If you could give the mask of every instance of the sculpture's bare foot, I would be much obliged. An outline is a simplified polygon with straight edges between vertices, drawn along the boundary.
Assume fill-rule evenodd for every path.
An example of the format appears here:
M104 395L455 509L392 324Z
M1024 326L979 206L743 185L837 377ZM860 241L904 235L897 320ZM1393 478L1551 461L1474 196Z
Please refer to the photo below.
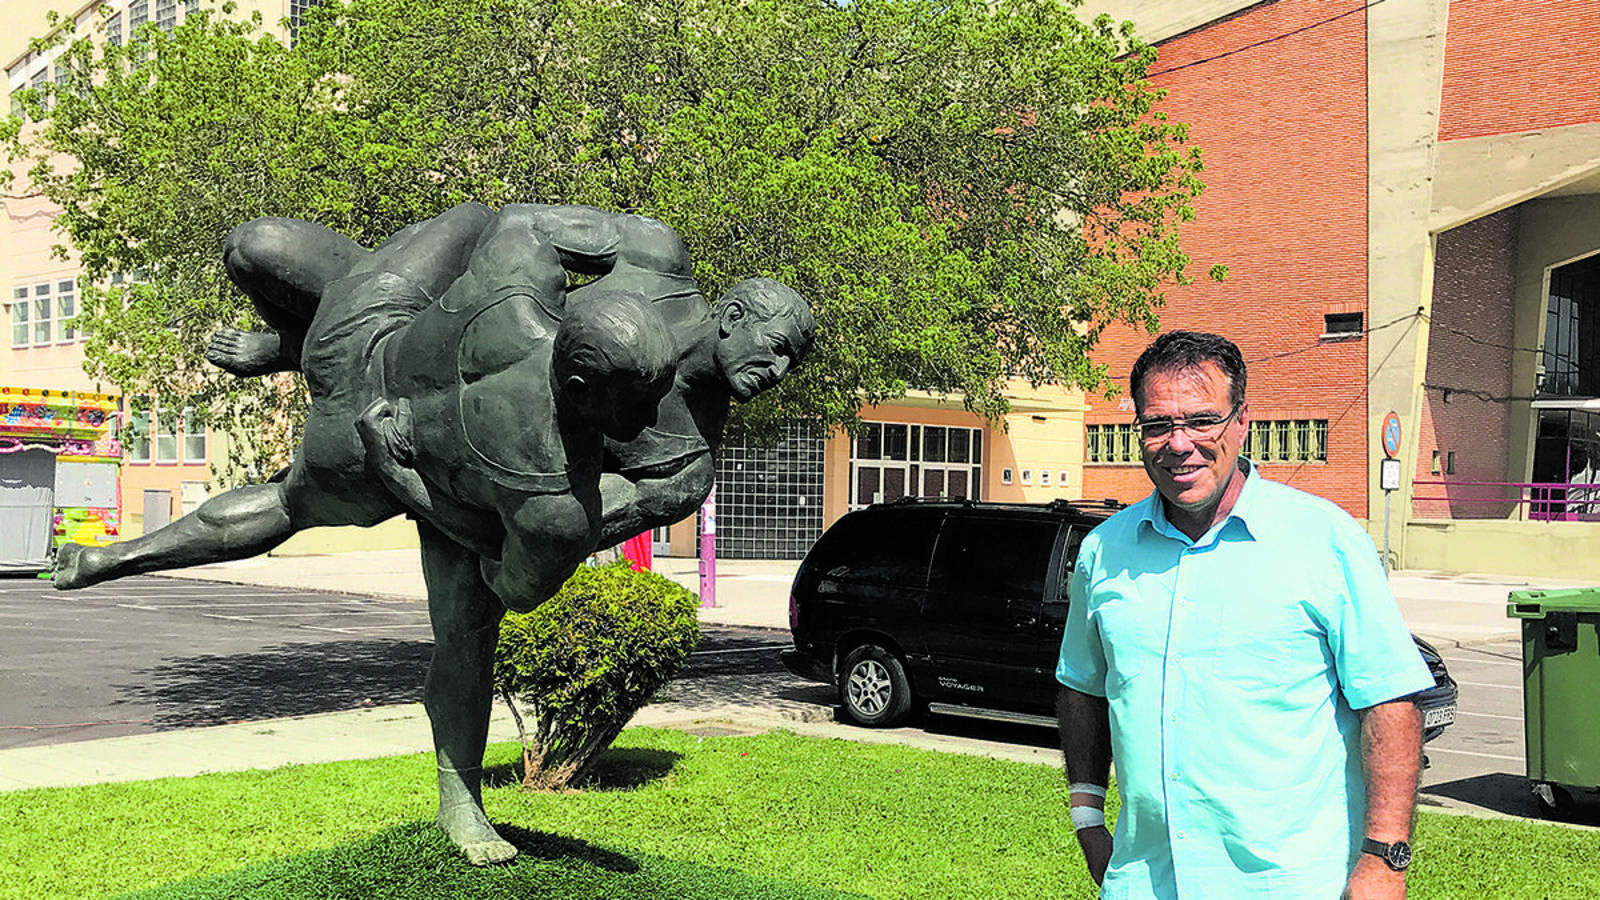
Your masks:
M223 370L240 377L252 377L290 370L292 366L283 356L280 336L274 332L247 332L231 328L222 328L213 335L206 353L207 360Z
M74 543L65 543L57 549L52 572L52 584L58 590L72 590L92 585L101 580L93 575L97 568L95 556L104 552L96 548Z
M479 799L477 790L463 783L461 776L468 775L472 780L482 776L476 769L463 772L440 768L441 801L436 821L450 839L462 852L473 866L484 866L507 863L518 855L517 849L502 838L489 822Z
M436 820L449 838L463 853L473 866L486 866L508 862L518 855L517 849L501 837L488 821L482 809L474 804L458 804L447 808L441 807Z

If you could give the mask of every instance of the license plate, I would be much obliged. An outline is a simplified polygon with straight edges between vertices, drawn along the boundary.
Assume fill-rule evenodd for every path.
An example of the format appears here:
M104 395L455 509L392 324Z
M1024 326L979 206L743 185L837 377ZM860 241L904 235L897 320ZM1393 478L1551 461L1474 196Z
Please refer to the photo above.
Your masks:
M1448 725L1454 722L1456 715L1456 705L1452 705L1425 710L1423 724L1424 728L1430 728Z

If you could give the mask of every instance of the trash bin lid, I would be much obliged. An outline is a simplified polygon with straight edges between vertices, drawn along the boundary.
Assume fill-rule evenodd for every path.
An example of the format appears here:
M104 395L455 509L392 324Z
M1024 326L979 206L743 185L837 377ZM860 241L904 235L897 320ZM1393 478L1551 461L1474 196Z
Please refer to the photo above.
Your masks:
M1514 618L1543 618L1549 612L1572 612L1600 614L1600 587L1570 589L1513 591L1508 595L1507 616Z

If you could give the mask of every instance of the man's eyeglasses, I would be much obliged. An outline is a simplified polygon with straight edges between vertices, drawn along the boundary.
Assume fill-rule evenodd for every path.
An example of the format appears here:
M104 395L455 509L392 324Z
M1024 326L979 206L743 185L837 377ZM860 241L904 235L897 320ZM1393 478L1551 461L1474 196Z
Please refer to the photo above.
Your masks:
M1169 439L1175 430L1182 429L1195 441L1212 441L1218 438L1225 427L1239 412L1239 406L1235 405L1225 417L1212 414L1200 414L1178 419L1163 417L1136 420L1142 442L1153 445L1162 443Z

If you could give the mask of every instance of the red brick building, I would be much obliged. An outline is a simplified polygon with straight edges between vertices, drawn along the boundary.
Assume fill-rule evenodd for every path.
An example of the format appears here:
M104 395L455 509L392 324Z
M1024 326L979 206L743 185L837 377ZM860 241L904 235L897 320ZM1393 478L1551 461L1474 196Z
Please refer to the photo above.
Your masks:
M1566 486L1594 481L1600 462L1600 195L1600 5L1586 0L1265 0L1105 0L1083 8L1132 20L1160 49L1154 80L1170 91L1164 107L1204 151L1206 190L1182 239L1199 272L1218 262L1231 270L1223 284L1203 279L1169 292L1161 328L1212 330L1235 338L1250 365L1251 453L1268 476L1330 498L1381 533L1388 508L1394 561L1410 567L1600 575L1600 492ZM1090 403L1084 495L1136 498L1149 492L1130 439L1131 401ZM1390 497L1379 487L1380 422L1392 410L1402 423L1402 486ZM1127 330L1109 335L1095 356L1122 376L1150 337Z

